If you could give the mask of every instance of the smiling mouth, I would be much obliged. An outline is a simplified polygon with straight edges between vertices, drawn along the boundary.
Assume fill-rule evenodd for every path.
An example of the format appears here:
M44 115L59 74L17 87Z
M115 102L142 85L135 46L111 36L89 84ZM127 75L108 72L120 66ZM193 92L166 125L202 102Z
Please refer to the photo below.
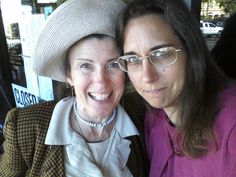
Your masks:
M109 93L90 93L92 92L88 93L88 94L93 100L98 101L104 101L109 99L109 97L113 94L111 93L107 94Z

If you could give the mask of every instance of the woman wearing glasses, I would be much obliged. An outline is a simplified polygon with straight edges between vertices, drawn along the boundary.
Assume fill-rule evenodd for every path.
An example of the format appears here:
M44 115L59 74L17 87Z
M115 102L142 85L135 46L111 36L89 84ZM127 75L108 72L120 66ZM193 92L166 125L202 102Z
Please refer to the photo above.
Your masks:
M117 34L120 46L123 46L124 55L118 59L118 63L121 69L126 71L132 83L139 94L149 103L150 107L146 112L145 123L146 143L149 159L151 164L150 173L150 177L222 177L224 176L231 177L236 176L236 85L229 80L225 76L212 60L199 29L198 23L192 16L183 2L174 0L150 0L148 1L136 0L129 3L119 18L117 29Z

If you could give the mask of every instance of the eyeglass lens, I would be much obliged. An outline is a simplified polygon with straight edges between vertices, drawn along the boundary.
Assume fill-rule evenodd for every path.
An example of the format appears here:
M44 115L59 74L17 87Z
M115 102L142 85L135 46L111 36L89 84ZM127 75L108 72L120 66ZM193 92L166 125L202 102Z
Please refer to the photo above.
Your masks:
M154 65L157 67L162 66L168 66L172 64L174 64L177 59L177 52L181 50L180 49L176 49L173 47L164 47L151 51L148 56L149 57L140 57L136 55L129 55L123 56L118 59L118 63L121 69L125 71L137 70L141 68L142 66L142 60L146 58Z

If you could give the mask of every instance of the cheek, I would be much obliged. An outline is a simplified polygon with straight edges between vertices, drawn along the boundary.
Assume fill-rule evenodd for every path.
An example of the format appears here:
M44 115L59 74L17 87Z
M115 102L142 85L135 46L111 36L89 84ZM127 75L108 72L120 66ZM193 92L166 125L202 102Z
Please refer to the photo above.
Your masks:
M71 80L72 80L76 95L78 96L80 94L86 92L86 90L88 87L90 81L89 78L79 75L77 75L73 73L72 76Z
M184 64L183 66L182 64L178 66L173 69L173 70L169 72L168 73L166 69L167 77L170 79L165 79L171 81L173 85L173 89L175 90L175 94L177 94L178 95L181 91L183 87L185 80L185 69Z
M142 86L141 81L142 78L140 78L142 77L137 74L139 73L133 74L134 73L130 74L132 73L128 73L128 76L131 82L137 91L138 89L138 88Z
M182 60L180 60L180 62L177 68L176 67L177 72L176 70L177 74L177 77L179 78L177 78L179 81L182 89L185 80L186 68L185 58L182 58Z
M122 74L114 76L116 77L112 79L114 87L120 89L122 89L123 90L125 86L125 74L122 73Z
M79 97L79 95L83 95L86 94L86 91L88 87L88 83L85 81L83 82L79 81L81 82L76 82L74 85L75 92L77 97Z
M73 76L72 78L74 82L75 85L82 85L80 84L84 85L87 81L88 83L88 78L84 77L83 77L76 75L77 76Z
M111 79L110 77L110 82L109 86L111 90L112 89L114 92L115 96L117 100L118 101L119 101L123 94L125 86L125 75L123 74L117 74L117 75L112 77Z

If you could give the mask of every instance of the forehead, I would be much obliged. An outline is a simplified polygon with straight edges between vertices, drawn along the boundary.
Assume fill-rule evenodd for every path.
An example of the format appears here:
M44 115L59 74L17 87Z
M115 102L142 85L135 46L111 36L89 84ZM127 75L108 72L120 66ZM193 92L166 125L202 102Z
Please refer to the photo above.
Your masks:
M152 47L156 45L162 45L168 43L169 43L174 46L177 45L181 45L180 40L166 20L162 15L154 14L149 14L141 16L132 18L127 24L124 35L124 48L125 50L129 48L130 51L133 47L137 48L138 47L143 48L144 46L148 46Z
M69 49L68 54L69 59L83 58L84 59L93 59L101 57L104 58L105 56L109 57L113 57L119 55L119 49L114 38L110 37L105 37L101 38L95 37L89 37L91 38L86 38L81 40L76 43Z

